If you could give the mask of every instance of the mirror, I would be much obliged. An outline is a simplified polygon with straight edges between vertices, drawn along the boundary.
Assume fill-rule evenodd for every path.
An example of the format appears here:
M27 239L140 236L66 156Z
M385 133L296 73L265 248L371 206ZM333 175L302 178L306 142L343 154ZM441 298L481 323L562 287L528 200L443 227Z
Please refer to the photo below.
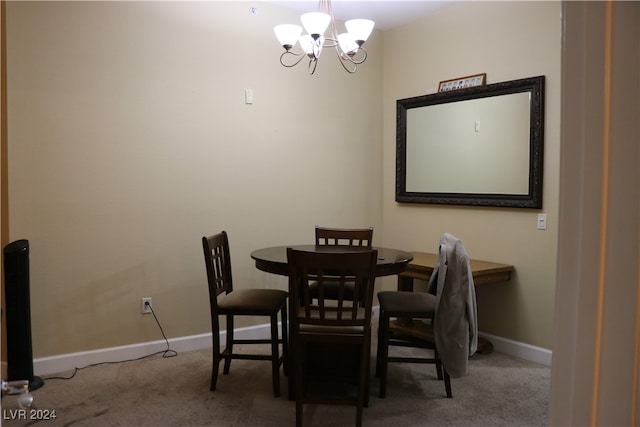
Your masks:
M397 100L396 183L396 202L530 208L542 208L542 194L544 129L543 124L544 76L529 78Z

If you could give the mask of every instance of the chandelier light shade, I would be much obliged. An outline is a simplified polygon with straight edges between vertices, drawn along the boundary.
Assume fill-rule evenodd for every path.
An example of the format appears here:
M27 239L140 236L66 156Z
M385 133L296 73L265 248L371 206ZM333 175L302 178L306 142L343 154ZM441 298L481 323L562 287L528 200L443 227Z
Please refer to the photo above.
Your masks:
M359 47L355 40L353 35L349 33L342 33L338 35L338 42L341 50L348 55L353 55Z
M286 67L294 67L306 57L309 58L308 68L309 74L314 74L320 54L324 48L334 48L340 63L347 72L352 74L356 72L357 66L365 61L367 57L367 52L362 46L370 35L374 27L374 22L367 19L353 19L345 22L346 33L338 34L334 17L332 12L330 0L319 0L319 12L304 13L301 17L302 26L293 24L284 24L275 26L274 30L276 37L285 50L280 57L280 63ZM300 51L293 50L297 43ZM327 29L329 34L325 36Z
M324 34L331 21L331 16L325 13L319 12L314 12L310 13L306 13L301 16L301 21L305 30L310 35L314 38Z
M302 27L292 24L283 24L275 27L274 31L278 40L282 46L286 49L290 49L297 43L300 36L302 32Z
M374 22L370 20L366 19L354 19L345 22L345 26L349 34L353 34L353 38L360 46L367 40L370 35L372 31L374 26Z

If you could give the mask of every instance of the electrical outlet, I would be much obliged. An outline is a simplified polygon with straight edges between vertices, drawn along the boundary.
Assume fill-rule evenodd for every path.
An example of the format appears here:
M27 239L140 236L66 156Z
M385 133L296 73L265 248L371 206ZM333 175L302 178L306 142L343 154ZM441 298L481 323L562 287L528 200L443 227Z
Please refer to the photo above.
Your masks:
M141 299L141 313L144 314L148 314L152 313L152 298L150 297L145 297Z

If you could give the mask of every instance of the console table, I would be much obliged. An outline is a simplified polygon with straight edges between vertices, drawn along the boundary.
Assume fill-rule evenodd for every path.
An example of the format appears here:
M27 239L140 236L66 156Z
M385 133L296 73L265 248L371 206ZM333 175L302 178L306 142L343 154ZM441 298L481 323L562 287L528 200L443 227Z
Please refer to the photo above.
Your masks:
M409 263L404 271L398 274L398 290L405 291L413 291L413 280L416 279L428 281L435 267L437 255L433 253L416 252L412 252L413 258ZM472 259L470 262L475 286L506 281L510 280L511 274L514 269L513 265L497 263Z

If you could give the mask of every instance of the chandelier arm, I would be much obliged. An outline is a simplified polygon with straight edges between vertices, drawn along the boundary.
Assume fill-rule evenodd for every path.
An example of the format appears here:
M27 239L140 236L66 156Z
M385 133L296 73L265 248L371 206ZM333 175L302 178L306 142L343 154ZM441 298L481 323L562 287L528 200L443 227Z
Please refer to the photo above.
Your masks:
M298 53L287 50L287 51L283 52L281 56L280 57L280 63L285 67L290 68L294 67L299 63L303 60L302 59L306 56L303 52ZM294 63L290 64L285 64L284 59L286 55L290 55L294 57L299 57Z
M308 65L308 71L309 75L313 75L315 73L317 65L317 58L310 58Z
M367 52L364 48L360 47L356 53L354 55L350 56L346 54L342 54L344 55L343 59L347 60L352 63L357 65L361 64L365 62L367 58ZM360 59L356 59L356 56L362 56L362 58ZM363 55L359 55L359 51L363 53Z
M344 69L346 71L350 74L354 74L357 70L357 63L353 61L345 54L341 54L340 50L336 47L336 53L340 63ZM353 67L352 68L348 68L346 64L349 63L353 65ZM344 55L345 57L342 56Z
M323 47L327 48L328 47L335 47L339 46L338 40L334 38L326 37L325 36Z

